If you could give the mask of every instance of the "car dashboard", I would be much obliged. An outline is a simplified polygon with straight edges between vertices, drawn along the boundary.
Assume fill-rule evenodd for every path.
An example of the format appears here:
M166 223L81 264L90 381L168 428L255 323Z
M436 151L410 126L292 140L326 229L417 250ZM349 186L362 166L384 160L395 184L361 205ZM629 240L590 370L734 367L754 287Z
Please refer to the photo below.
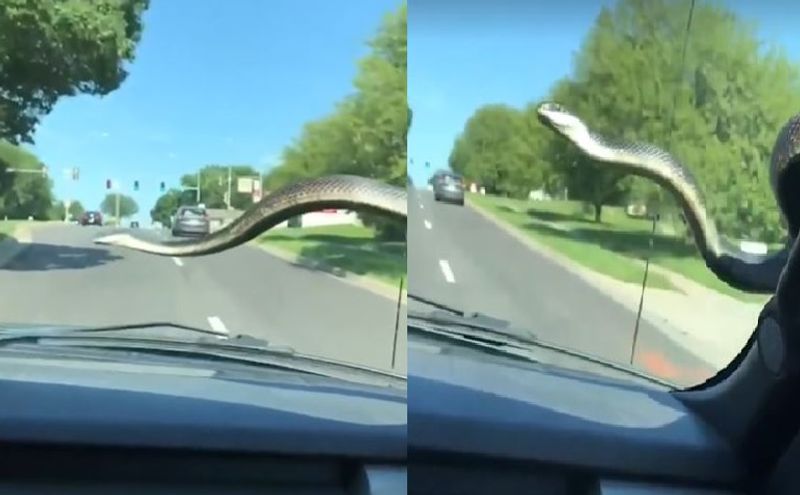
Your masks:
M739 460L725 440L666 390L589 374L534 365L529 366L453 353L438 347L435 342L409 338L409 387L413 394L409 406L409 493L420 494L560 494L623 495L648 494L739 495L744 471Z
M406 494L406 393L357 384L341 384L311 376L298 375L293 381L284 380L281 373L267 374L267 379L223 378L201 366L160 366L60 359L14 359L0 352L0 459L0 493L54 494L91 493L206 494Z

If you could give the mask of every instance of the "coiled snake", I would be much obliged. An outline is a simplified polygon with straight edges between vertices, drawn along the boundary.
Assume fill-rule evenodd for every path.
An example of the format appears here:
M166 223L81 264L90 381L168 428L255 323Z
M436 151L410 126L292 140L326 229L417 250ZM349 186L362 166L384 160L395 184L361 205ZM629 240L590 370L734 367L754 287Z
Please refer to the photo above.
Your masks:
M735 288L748 292L771 293L775 290L800 226L800 184L797 163L800 158L800 115L792 117L781 130L774 146L769 169L771 187L781 213L787 225L789 237L787 246L777 253L766 255L756 255L744 252L718 234L715 224L710 216L702 193L690 171L669 153L649 144L620 141L603 136L590 129L580 118L556 103L548 102L540 105L537 110L539 120L546 126L571 142L586 156L617 168L621 171L653 180L671 192L679 202L700 252L708 268L720 279Z
M203 238L192 241L150 241L138 238L126 233L117 233L96 239L95 243L119 246L162 256L185 257L208 255L232 248L244 243L284 221L301 214L332 208L379 213L389 217L405 220L407 216L407 194L405 190L373 179L348 175L334 175L296 182L267 195L227 226Z

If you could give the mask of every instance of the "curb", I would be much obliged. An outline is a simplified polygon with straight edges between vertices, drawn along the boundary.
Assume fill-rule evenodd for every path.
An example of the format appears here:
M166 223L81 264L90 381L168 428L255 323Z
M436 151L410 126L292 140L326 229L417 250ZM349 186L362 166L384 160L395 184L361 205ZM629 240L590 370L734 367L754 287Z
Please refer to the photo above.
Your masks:
M387 283L370 277L356 274L347 271L310 258L303 257L290 251L261 243L253 243L252 246L291 264L295 264L306 268L310 268L321 272L328 276L396 302L398 298L398 288ZM402 292L402 304L407 305L407 297L406 282Z
M619 283L624 283L607 276L579 266L573 261L521 232L514 227L495 217L478 206L468 199L465 204L478 214L534 251L563 268L606 296L611 300L636 314L639 310L638 301L632 302L629 298L620 296L616 291L609 291L598 279L607 278ZM695 349L691 337L687 338L687 333L650 311L646 307L642 309L641 318L661 331L665 336L702 362L714 367L718 367L705 356L698 353Z
M32 238L30 230L29 228L18 228L12 233L11 237L0 242L0 268L4 267L25 250L30 245Z

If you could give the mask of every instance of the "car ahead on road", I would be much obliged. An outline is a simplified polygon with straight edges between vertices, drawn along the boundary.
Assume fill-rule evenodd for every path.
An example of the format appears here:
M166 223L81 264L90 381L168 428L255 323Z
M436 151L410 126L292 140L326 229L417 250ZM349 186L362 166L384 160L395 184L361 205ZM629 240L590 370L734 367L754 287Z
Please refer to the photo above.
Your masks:
M80 224L84 226L88 225L92 225L103 226L103 218L101 213L97 211L86 211L82 216L80 220Z
M440 201L458 204L463 206L465 194L464 189L464 182L462 177L455 173L447 171L441 171L434 174L431 180L431 184L433 187L434 197L435 201Z
M175 215L172 231L172 236L203 236L209 234L210 230L210 222L205 208L194 206L183 206L178 209Z

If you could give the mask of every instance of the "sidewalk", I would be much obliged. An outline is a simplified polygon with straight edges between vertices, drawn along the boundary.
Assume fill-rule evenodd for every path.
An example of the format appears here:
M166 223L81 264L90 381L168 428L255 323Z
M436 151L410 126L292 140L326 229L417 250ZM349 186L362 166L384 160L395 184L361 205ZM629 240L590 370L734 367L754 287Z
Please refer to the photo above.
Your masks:
M700 359L719 370L728 364L742 348L752 332L762 305L757 303L747 303L707 288L676 273L651 263L649 270L667 277L681 292L661 289L645 288L642 318L661 330L665 335ZM467 201L468 207L529 247L579 277L634 313L638 312L642 285L622 282L579 265L565 256L543 245L513 226L506 223Z

